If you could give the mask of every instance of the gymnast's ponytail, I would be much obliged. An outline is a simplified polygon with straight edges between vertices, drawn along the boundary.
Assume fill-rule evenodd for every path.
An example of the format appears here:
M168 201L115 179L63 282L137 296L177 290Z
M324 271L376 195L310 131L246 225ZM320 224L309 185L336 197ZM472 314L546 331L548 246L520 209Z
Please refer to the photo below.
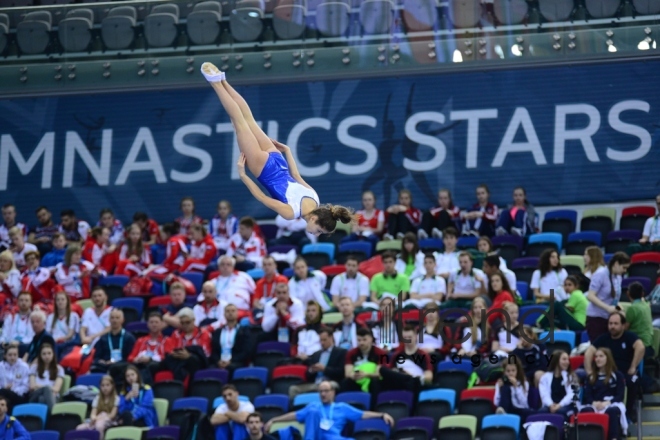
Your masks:
M356 217L354 214L352 209L343 206L327 204L318 207L309 214L317 216L317 224L326 231L330 232L334 231L338 222L349 224L356 222Z

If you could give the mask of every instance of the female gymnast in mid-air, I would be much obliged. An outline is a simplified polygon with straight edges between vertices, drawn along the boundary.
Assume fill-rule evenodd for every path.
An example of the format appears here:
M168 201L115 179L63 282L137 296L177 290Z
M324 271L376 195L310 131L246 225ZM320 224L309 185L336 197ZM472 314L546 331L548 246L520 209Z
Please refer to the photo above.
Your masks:
M323 233L332 233L338 221L349 223L353 221L353 215L350 209L337 205L321 205L317 194L314 189L305 182L300 175L289 147L268 137L257 124L246 101L226 81L224 73L211 63L205 62L201 68L201 72L214 89L232 122L241 154L237 165L240 178L255 198L263 204L288 220L303 218L307 221L307 231L317 236ZM272 197L267 196L246 174L245 169L246 164L251 172L268 191Z

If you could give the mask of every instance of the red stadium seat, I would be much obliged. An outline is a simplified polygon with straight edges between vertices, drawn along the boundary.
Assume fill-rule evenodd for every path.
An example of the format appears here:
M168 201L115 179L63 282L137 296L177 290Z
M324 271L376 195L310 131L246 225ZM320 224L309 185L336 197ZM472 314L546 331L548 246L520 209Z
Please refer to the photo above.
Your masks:
M634 206L632 207L624 208L622 211L622 217L636 216L653 217L656 213L656 208L649 206Z
M602 436L596 434L597 438L608 439L609 417L607 414L589 413L579 413L577 417L578 417L578 425L595 425L602 428L603 432ZM571 426L574 422L575 416L573 415L570 419ZM591 433L591 429L587 432Z
M495 387L475 387L474 388L463 390L460 395L460 400L475 399L483 399L491 401L489 402L494 402L495 392Z
M660 264L660 252L643 252L635 254L631 257L631 261L634 265L634 263L650 262Z
M582 355L578 355L580 356L571 356L570 359L571 367L574 371L575 370L579 368L583 365L584 361L584 356Z
M275 379L280 377L289 376L295 376L300 378L304 381L306 378L307 367L303 365L288 365L284 366L279 366L274 369L272 373L272 378Z
M169 295L164 295L166 296L162 296L154 297L150 299L148 304L148 308L156 308L163 307L167 306L171 304L171 299Z
M325 266L320 269L322 272L328 276L335 276L340 274L346 272L346 269L344 265L340 265L338 263L337 265L333 265Z

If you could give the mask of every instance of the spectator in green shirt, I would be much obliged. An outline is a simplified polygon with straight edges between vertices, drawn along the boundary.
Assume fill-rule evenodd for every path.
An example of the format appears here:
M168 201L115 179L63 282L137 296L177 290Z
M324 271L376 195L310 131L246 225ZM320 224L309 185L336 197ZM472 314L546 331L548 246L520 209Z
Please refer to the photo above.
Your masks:
M384 267L384 272L375 275L370 281L371 302L379 304L384 295L387 294L396 300L397 295L401 294L401 301L406 301L410 287L410 282L407 276L399 273L395 270L396 256L395 252L385 252L382 256L382 260Z
M588 300L584 294L579 288L579 281L576 276L570 275L564 281L563 286L564 290L569 296L568 300L562 301L555 301L554 306L554 329L566 329L576 331L582 331L585 329L586 317L586 312L588 305ZM550 323L548 319L550 313L546 313L540 317L537 323L541 328L550 328Z
M652 315L650 306L644 299L645 294L643 286L638 282L632 282L628 288L628 294L631 304L625 312L628 327L628 331L635 333L643 342L646 349L646 357L654 357L655 353L652 347L653 334Z

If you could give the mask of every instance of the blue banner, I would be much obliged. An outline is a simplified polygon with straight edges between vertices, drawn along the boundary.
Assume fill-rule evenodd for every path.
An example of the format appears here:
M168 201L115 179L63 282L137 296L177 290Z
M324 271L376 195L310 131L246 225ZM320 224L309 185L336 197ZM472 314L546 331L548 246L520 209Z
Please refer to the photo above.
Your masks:
M398 188L411 188L416 207L430 207L439 188L450 188L459 207L472 205L476 186L484 182L490 187L493 201L501 205L510 203L513 186L524 185L530 202L537 205L608 202L652 198L658 193L660 93L650 82L660 70L660 61L414 76L400 78L263 85L239 88L268 135L291 146L302 175L318 192L322 201L358 207L362 189L375 190L378 207L394 202ZM80 218L96 220L101 207L113 207L120 219L129 220L135 211L144 210L161 222L177 217L180 197L194 196L199 216L211 217L219 200L229 199L237 216L275 217L255 201L237 177L235 164L239 155L231 124L211 87L157 92L149 91L0 100L0 203L16 203L20 220L32 223L34 208L43 204L57 214L61 208L74 208Z

